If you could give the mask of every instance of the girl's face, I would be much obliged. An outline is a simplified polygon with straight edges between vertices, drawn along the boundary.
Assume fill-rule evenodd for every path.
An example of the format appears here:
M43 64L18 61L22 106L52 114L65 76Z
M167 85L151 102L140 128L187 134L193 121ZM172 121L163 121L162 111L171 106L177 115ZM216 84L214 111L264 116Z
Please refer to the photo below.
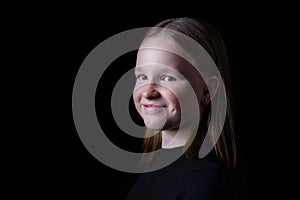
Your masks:
M137 110L143 119L146 126L147 127L153 130L163 130L178 129L181 121L181 114L182 114L180 103L185 105L185 113L192 113L195 111L195 107L190 96L190 85L197 96L199 102L203 93L201 88L205 85L204 84L203 80L197 71L192 65L177 55L163 50L155 49L140 49L137 56L137 65L135 69L136 83L133 94L133 99ZM188 120L183 120L183 123L189 123ZM184 101L180 100L177 99L184 99Z

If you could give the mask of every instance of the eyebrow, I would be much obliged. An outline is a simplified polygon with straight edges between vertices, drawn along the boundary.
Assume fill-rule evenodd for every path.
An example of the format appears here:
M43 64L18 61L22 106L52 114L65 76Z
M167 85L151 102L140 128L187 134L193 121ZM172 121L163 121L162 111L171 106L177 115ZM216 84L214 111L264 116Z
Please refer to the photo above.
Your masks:
M140 66L135 66L135 70L142 70L144 69Z
M147 66L151 68L143 67L143 65L140 65L135 67L135 71L140 72L145 72L153 68L155 64L146 64L150 66ZM173 67L169 67L172 69L166 68L158 68L159 71L163 73L170 73L174 74L175 73L180 73L181 75L181 72L177 71L178 70L171 68ZM167 65L163 65L161 66L165 66Z

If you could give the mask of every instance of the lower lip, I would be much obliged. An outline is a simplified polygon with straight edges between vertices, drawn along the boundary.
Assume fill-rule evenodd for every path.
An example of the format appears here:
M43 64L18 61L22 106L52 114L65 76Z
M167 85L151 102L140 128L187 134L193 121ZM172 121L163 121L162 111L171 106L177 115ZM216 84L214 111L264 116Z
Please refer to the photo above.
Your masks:
M144 108L142 109L149 112L150 111L159 111L165 108L166 107L160 106L141 106Z

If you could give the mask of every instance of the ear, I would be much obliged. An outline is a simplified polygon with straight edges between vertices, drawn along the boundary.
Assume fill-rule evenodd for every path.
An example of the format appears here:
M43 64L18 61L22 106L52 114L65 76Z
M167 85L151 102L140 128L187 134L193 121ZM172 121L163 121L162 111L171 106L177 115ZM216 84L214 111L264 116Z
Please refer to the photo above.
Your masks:
M205 91L205 95L204 100L206 104L210 102L212 98L213 99L214 98L218 91L219 87L220 80L219 79L217 76L210 76L210 77L205 80L205 81L207 85L208 89L205 89L208 91Z

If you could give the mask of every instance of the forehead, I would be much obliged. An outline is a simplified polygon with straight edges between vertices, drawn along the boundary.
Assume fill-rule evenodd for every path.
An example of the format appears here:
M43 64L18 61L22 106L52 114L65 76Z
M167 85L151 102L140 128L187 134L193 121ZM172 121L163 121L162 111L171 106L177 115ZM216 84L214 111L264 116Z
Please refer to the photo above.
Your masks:
M147 65L155 63L162 65L168 66L180 72L186 72L192 70L192 65L187 61L178 55L175 54L164 50L151 48L148 48L144 49L140 49L138 52L136 65Z

